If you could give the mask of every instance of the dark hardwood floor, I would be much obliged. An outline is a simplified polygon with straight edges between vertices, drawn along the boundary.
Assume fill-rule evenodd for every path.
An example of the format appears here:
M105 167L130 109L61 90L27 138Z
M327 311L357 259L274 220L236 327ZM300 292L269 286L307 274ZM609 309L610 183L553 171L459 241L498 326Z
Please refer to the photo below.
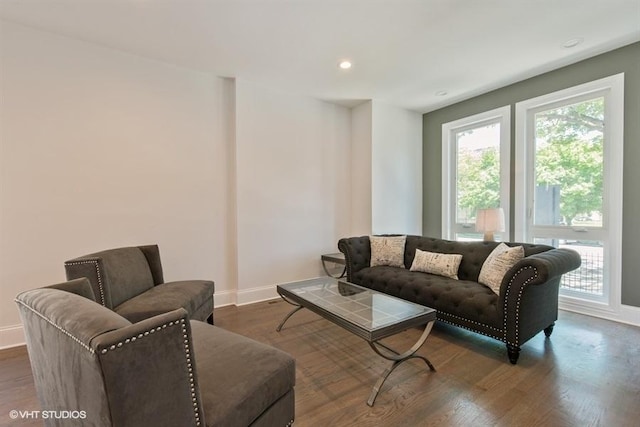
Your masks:
M216 325L272 345L292 354L297 360L296 426L580 426L640 426L640 328L562 311L550 340L541 333L524 345L517 365L508 364L505 345L490 339L456 328L438 324L419 353L429 358L438 372L430 372L424 363L416 359L406 362L395 370L384 385L372 409L365 403L374 383L389 363L375 354L364 341L310 312L303 310L293 316L279 334L274 329L290 308L289 304L276 300L239 307L216 308ZM39 426L41 422L30 420L11 421L9 410L39 410L25 348L0 351L0 426ZM412 345L422 332L413 328L384 341L402 351Z

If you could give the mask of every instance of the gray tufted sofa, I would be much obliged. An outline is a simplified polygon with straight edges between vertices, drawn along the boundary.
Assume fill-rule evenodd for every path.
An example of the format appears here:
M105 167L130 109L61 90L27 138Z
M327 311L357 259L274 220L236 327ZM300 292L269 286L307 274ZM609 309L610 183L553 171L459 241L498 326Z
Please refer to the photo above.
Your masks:
M526 256L507 272L502 282L499 295L477 281L484 261L499 242L460 242L420 236L407 236L404 257L405 268L382 266L370 267L371 251L368 236L339 239L338 248L346 257L347 281L436 309L438 320L492 337L505 343L511 363L517 363L521 345L541 331L550 337L558 312L558 295L561 275L580 267L581 261L579 254L571 249L559 249L545 245L521 243L506 243L510 246L523 245ZM426 273L409 271L417 249L432 252L463 255L458 272L458 280Z

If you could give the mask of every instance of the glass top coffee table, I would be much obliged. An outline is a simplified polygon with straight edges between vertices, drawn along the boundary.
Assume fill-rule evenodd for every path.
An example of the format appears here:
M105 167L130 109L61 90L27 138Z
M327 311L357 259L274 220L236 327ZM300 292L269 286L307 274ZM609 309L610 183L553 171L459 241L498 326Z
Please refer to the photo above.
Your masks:
M422 359L432 371L436 370L427 358L416 354L427 338L436 319L436 310L407 301L344 281L329 277L318 278L278 285L277 292L286 302L296 307L285 317L276 329L279 333L285 323L294 313L303 308L310 310L367 341L372 349L380 356L392 362L391 366L387 368L374 386L367 402L369 406L373 405L383 383L395 368L404 361L414 358ZM416 343L404 353L400 353L383 344L379 340L416 326L424 326L424 331Z

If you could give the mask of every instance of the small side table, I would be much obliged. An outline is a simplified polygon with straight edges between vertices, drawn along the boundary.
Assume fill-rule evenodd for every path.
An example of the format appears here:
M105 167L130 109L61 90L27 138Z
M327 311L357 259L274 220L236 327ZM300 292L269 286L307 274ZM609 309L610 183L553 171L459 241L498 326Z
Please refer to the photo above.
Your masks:
M331 277L337 278L341 278L345 276L346 272L346 264L345 257L343 253L333 253L331 254L325 254L321 255L322 266L326 274ZM326 262L330 262L336 264L344 266L342 273L338 276L333 275L327 270Z

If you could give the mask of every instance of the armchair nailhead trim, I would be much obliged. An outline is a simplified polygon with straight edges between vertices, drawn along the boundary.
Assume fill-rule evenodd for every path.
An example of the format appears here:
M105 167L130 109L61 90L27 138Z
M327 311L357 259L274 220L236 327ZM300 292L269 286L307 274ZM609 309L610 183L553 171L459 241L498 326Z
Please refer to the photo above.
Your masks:
M88 346L81 340L73 335L69 332L46 317L34 309L23 302L17 299L13 300L19 304L26 308L38 316L70 338L90 353L93 354L95 353L93 349Z
M92 264L94 265L96 272L98 285L100 293L101 303L103 306L107 306L105 301L103 285L100 270L98 264L98 259L91 259L84 261L68 262L64 264L69 265L73 265Z
M287 423L285 427L291 427L293 425L294 421L293 419L291 420Z
M144 332L138 334L117 343L104 348L100 352L101 354L105 354L109 351L111 351L121 347L125 344L128 344L144 337L166 328L168 326L172 326L184 323L184 319L172 321L156 327Z
M169 322L146 331L104 348L100 352L101 354L105 354L118 348L142 338L168 327L181 325L184 341L184 349L189 380L190 392L192 402L194 411L194 416L196 423L196 427L201 425L200 409L194 380L193 367L189 346L189 338L185 322L185 318L182 319Z
M188 337L185 321L183 318L181 322L185 346L185 354L187 367L189 374L189 379L191 392L191 396L193 404L195 420L197 426L201 426L200 417L200 412L198 400L194 381L192 361L191 359L189 347L189 335Z
M527 285L538 277L538 273L536 268L532 266L527 266L520 269L513 275L507 287L505 294L504 319L504 337L503 341L508 344L519 347L519 310L523 291ZM530 278L526 279L520 288L516 299L515 320L515 343L508 341L507 332L507 303L510 290L514 280L518 275L525 270L534 270L534 274Z

